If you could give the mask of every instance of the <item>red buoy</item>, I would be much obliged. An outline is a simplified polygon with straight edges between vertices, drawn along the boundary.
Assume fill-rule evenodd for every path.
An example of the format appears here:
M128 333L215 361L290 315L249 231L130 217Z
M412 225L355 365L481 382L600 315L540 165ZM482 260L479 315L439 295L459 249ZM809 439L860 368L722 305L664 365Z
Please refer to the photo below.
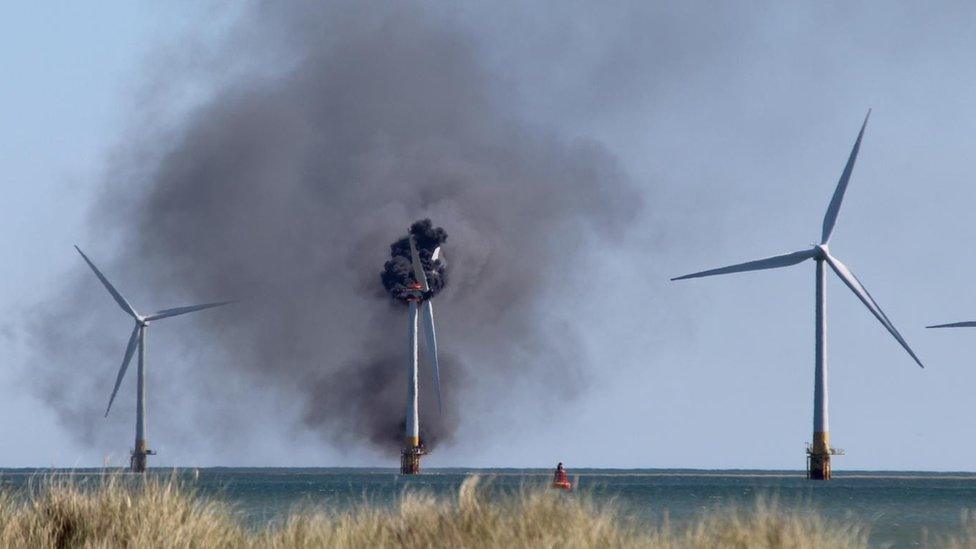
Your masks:
M553 489L572 490L572 484L569 480L568 475L564 468L562 463L560 461L557 466L551 486Z
M568 481L553 481L551 487L555 489L560 489L570 491L568 490L572 490L572 483Z

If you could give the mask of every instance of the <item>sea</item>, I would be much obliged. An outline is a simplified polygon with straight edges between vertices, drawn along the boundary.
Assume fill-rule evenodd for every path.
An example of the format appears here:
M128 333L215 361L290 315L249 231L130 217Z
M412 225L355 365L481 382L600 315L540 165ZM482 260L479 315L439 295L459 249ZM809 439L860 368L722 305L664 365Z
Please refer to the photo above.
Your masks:
M609 502L622 514L650 527L666 520L677 529L708 512L730 506L753 508L758 499L803 512L816 512L828 518L843 521L853 520L869 525L871 546L883 547L937 547L941 538L962 533L966 510L976 508L976 473L880 472L835 472L832 481L810 481L802 471L719 471L639 469L572 469L568 470L578 489L599 501ZM230 502L243 521L256 528L281 521L293 509L310 506L341 508L365 504L392 505L408 490L421 490L444 496L454 494L469 475L480 475L495 493L501 494L549 484L551 470L531 469L430 469L417 476L401 476L395 469L323 468L201 468L172 470L157 469L150 473L166 477L175 474L200 495ZM106 473L102 470L76 470L0 469L0 482L6 490L20 491L43 476L53 473L95 478Z

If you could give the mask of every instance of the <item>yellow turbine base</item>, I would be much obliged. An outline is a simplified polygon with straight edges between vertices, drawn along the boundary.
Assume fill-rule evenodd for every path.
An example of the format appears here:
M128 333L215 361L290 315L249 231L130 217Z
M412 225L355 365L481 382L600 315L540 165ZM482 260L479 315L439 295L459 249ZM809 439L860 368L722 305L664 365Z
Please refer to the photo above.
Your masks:
M828 454L830 449L829 438L829 432L814 432L813 436L812 453L817 454Z

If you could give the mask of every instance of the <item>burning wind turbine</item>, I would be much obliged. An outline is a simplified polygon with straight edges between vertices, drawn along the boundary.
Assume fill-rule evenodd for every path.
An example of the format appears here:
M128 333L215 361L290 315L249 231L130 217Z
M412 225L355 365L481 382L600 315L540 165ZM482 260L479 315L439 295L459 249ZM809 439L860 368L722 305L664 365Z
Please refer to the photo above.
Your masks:
M826 265L828 265L918 364L922 366L921 362L876 302L847 266L831 254L828 245L856 159L870 113L869 109L824 217L820 244L808 249L711 270L694 273L672 279L677 280L790 266L812 258L816 265L815 344L815 372L813 442L807 449L809 478L828 480L831 475L830 457L843 452L829 446L826 344Z
M138 361L136 395L137 401L135 446L130 458L130 471L140 473L145 472L147 465L147 456L157 453L148 448L145 432L146 389L145 384L145 347L146 333L150 322L228 304L229 301L166 309L144 316L139 314L115 288L77 245L76 249L121 308L134 319L135 324L127 345L122 363L105 413L107 417L133 354L138 346Z
M405 446L401 453L401 474L419 474L421 456L427 453L420 436L418 387L418 313L422 316L427 350L433 371L434 386L440 411L442 404L436 337L433 314L432 299L444 286L446 281L446 263L441 252L441 245L448 236L442 228L433 228L430 220L426 219L412 224L408 235L391 245L391 260L387 261L381 278L384 286L393 298L408 305L408 343L409 347L408 374L408 386L405 428Z

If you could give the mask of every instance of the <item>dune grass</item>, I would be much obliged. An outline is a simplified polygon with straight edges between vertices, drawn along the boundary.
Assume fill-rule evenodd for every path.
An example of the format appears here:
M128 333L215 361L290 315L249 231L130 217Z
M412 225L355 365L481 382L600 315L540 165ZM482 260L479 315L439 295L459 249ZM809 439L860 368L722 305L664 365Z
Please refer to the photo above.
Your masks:
M622 517L612 504L599 504L586 495L525 488L517 493L491 497L482 480L475 476L468 478L453 497L437 497L421 492L405 492L393 507L363 504L350 509L298 508L284 522L257 530L246 528L230 504L200 496L175 476L166 479L109 474L97 480L82 481L64 476L46 477L34 481L26 493L0 493L0 547L213 547L254 548L349 547L516 547L781 548L867 547L867 531L858 525L832 523L814 514L802 514L759 501L753 508L716 510L686 528L674 529L666 523L653 527Z

